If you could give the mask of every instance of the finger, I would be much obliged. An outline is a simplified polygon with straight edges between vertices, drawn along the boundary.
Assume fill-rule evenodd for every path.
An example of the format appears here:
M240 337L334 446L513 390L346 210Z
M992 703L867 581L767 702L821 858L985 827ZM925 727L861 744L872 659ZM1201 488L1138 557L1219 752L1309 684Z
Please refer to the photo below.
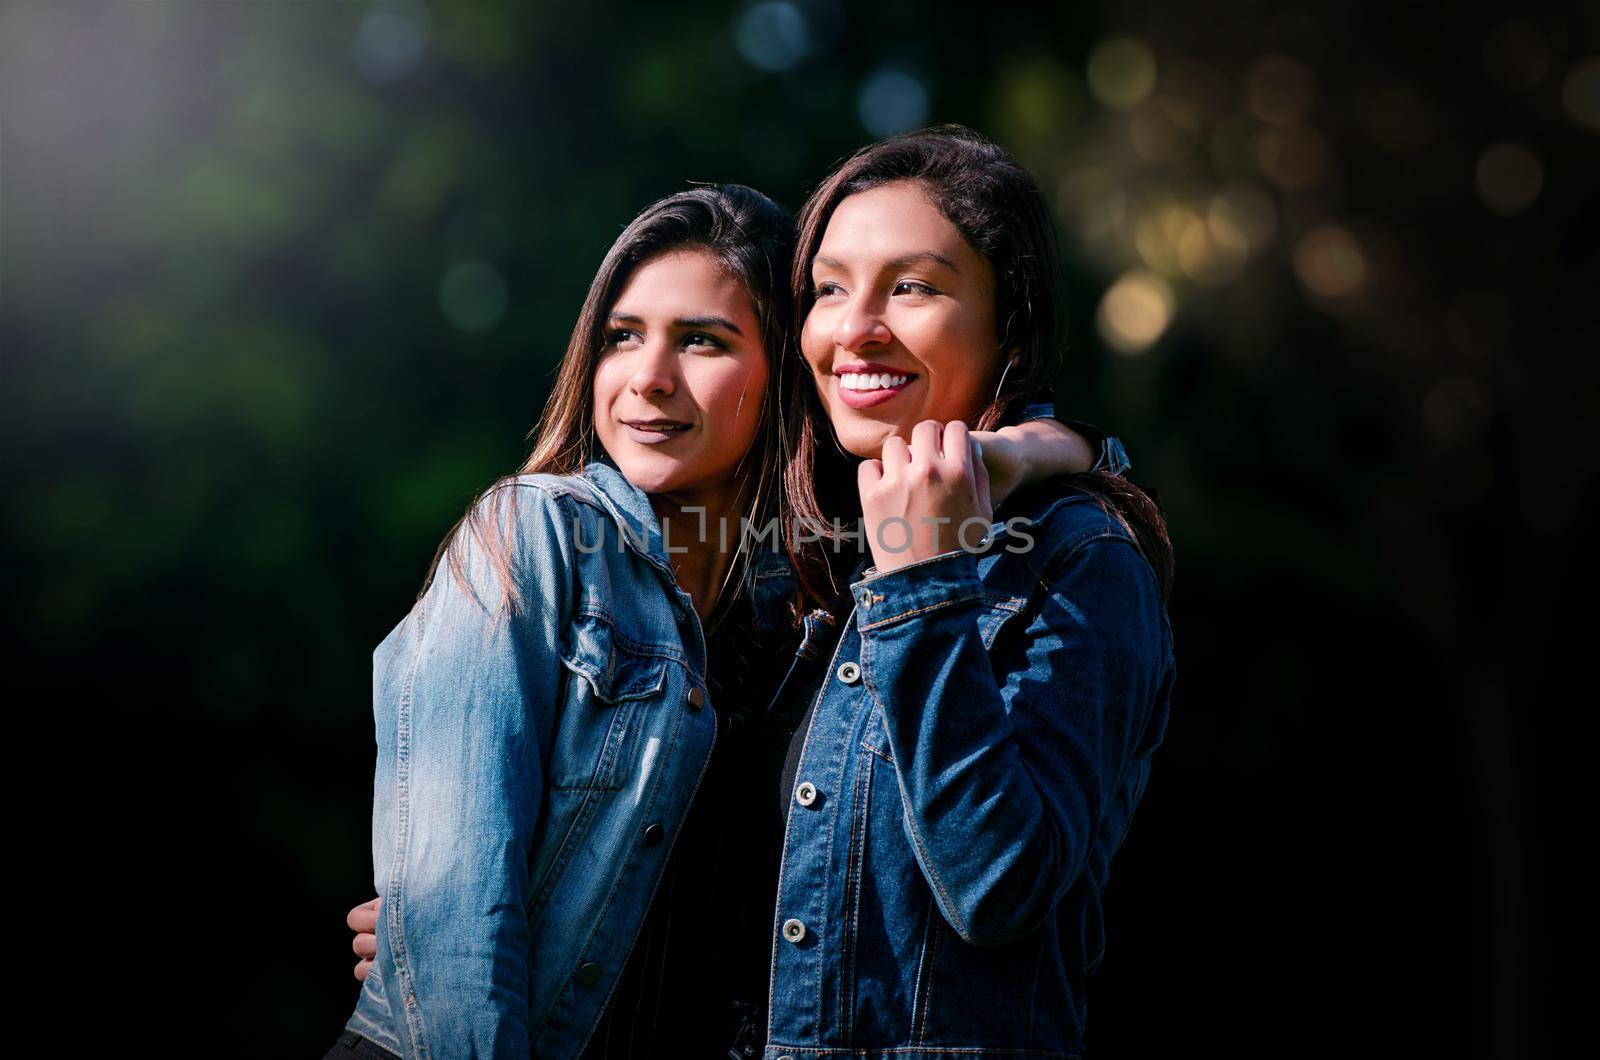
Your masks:
M883 477L884 469L881 461L874 459L864 459L858 465L858 487L865 488L874 485Z
M375 899L354 907L347 916L347 924L351 930L358 933L375 931L378 917L379 899Z
M941 423L936 420L925 420L918 423L913 429L911 437L911 458L913 463L932 463L941 456L942 441Z
M354 968L354 976L359 981L364 981L372 965L372 960L364 959L357 962Z
M367 933L359 933L354 936L352 946L353 951L358 957L367 958L375 958L377 947L375 934Z
M969 444L973 448L972 459L972 473L980 512L992 521L994 505L989 472L983 460L981 442L976 438L969 437Z
M881 456L882 469L885 475L894 475L911 463L911 454L906 442L897 435L891 435L883 444Z
M973 446L969 440L970 436L966 423L960 420L952 420L942 426L941 451L949 459L965 467L970 465L973 453Z

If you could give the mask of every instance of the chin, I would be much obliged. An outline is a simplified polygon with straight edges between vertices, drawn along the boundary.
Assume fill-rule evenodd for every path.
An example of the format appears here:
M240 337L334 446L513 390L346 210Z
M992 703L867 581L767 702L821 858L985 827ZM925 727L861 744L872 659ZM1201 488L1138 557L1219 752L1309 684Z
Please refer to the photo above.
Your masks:
M898 423L879 421L859 416L851 416L847 422L835 425L834 432L845 451L859 458L867 459L880 457L884 442L898 432Z
M613 460L625 478L636 487L649 494L668 492L678 487L687 477L681 461L644 455L626 454L619 456L613 453Z

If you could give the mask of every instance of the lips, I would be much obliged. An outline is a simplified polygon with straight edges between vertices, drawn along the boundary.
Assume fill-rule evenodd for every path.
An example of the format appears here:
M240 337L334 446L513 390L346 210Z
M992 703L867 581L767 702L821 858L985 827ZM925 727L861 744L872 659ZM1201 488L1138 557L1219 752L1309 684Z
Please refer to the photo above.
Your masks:
M834 368L835 383L840 402L853 409L867 409L886 403L897 396L915 381L917 375L879 364L869 363Z
M684 422L664 419L649 419L645 420L622 420L622 424L630 437L635 441L642 444L659 444L681 437L692 429L692 425Z

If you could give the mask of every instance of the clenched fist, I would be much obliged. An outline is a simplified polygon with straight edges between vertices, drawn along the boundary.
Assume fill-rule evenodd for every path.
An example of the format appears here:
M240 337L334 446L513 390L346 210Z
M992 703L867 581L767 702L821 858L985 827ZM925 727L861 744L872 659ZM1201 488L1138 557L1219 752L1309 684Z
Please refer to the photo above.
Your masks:
M987 535L993 512L987 474L965 422L926 420L912 428L910 444L895 435L884 442L880 459L866 459L858 466L858 482L866 531L877 572L883 573L963 547L976 550Z

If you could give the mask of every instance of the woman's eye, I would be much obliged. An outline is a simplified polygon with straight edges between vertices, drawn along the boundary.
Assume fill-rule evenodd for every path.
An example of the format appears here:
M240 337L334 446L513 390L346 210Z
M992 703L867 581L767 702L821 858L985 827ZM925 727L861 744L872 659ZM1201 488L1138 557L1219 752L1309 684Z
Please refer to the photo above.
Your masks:
M820 299L824 297L839 293L840 289L837 284L829 282L824 282L816 285L812 292L813 299Z
M932 296L937 292L928 285L914 281L903 280L897 283L894 289L894 294L915 294L925 296Z
M689 347L701 347L724 348L723 343L708 334L702 333L690 333L684 337L684 346Z
M615 329L607 334L607 346L620 346L637 340L637 333L630 329Z

